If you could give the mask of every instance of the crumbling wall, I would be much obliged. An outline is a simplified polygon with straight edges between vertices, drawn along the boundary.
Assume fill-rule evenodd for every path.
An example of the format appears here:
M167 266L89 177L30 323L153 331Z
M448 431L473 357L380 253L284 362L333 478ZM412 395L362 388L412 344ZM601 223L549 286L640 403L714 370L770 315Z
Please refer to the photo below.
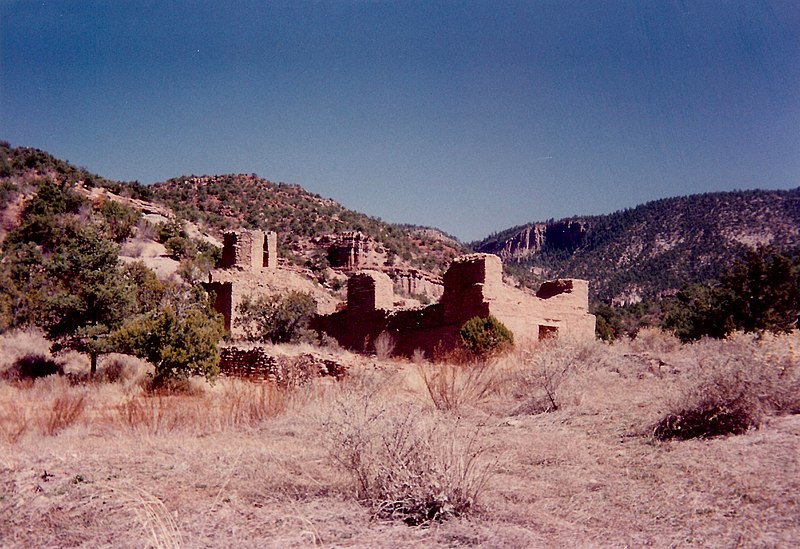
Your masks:
M367 268L378 268L384 265L388 256L385 249L375 240L359 231L347 231L325 240L329 242L327 258L332 267L348 270L355 270Z
M245 379L256 382L270 382L285 386L293 386L302 385L315 378L322 377L330 377L339 380L347 375L347 367L336 361L318 357L308 353L293 357L271 356L261 347L250 349L241 349L234 347L227 347L222 349L220 362L220 375Z
M483 318L493 314L515 334L515 340L521 343L551 337L586 340L594 339L595 316L588 314L588 282L575 279L564 279L546 283L539 291L539 296L505 285L502 281L502 264L498 256L486 254L472 254L455 259L443 277L444 291L439 303L422 308L396 311L389 308L393 298L384 288L390 288L387 275L360 273L352 277L348 285L348 306L346 310L315 319L313 327L332 336L344 347L366 352L374 351L374 340L385 331L395 341L395 353L410 356L419 348L429 356L455 348L460 343L460 329L466 321L476 316Z
M270 231L266 233L263 246L263 268L271 270L277 269L278 262L277 255L278 251L277 238L277 233L273 231Z
M205 285L207 291L214 294L214 310L223 315L225 329L231 331L231 323L233 315L233 290L231 281L223 282L217 281L215 282L210 282Z
M489 305L502 286L502 264L498 256L486 254L471 254L454 259L443 278L444 290L440 303L444 306L446 321L463 323L476 316L483 317L489 316Z
M411 269L407 270L401 269L390 269L385 271L393 281L395 293L418 296L426 296L431 300L436 301L440 299L443 293L444 289L441 279L436 278L416 270Z
M347 303L347 308L354 311L369 311L377 309L392 309L394 297L392 281L387 274L377 271L362 271L353 275L348 282Z
M227 269L235 269L252 272L259 271L264 265L264 231L252 230L240 230L238 231L226 231L223 235L223 253L220 268Z

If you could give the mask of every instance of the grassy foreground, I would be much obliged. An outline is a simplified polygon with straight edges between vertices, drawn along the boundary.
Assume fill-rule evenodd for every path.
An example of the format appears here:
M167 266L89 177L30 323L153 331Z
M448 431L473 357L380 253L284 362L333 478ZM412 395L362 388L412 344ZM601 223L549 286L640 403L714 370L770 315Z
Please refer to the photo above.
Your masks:
M522 349L484 365L427 364L363 358L338 351L338 360L350 363L351 375L342 383L324 381L290 390L222 378L213 387L197 381L183 395L150 395L143 389L148 366L126 357L112 356L101 362L98 382L71 384L67 377L52 376L32 382L0 381L0 546L5 547L555 547L707 546L712 547L792 547L800 537L800 336L756 339L744 336L683 346L662 333L644 330L638 339L613 345L550 343L536 350ZM14 333L0 337L0 369L7 370L23 355L46 352L47 343L34 333ZM696 416L710 424L723 414L742 421L739 435L684 437ZM65 369L86 369L75 356Z

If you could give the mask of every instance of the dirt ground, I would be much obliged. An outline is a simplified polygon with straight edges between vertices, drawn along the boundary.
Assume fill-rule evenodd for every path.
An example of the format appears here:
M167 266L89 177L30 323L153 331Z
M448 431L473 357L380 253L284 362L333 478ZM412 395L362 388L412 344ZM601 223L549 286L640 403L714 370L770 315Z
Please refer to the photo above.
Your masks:
M652 426L680 396L693 365L709 366L701 357L744 352L744 347L684 346L654 342L644 349L631 343L608 346L599 344L569 355L580 362L558 387L558 409L537 413L530 408L529 396L502 382L521 359L508 357L492 365L494 377L470 381L460 377L451 387L464 398L450 409L437 409L424 381L425 365L351 357L355 373L349 382L298 389L292 394L269 393L270 405L257 410L242 403L257 395L244 383L227 379L188 395L160 397L142 396L135 377L83 387L48 378L27 386L5 382L0 388L2 430L0 441L0 547L625 547L795 547L800 534L800 415L765 415L760 427L738 436L663 442L652 437ZM378 403L388 416L411 409L415 420L455 426L475 437L486 479L478 491L475 506L460 516L415 527L382 518L358 499L352 475L332 455L330 440L338 440L329 420ZM758 349L767 363L796 364L796 337ZM84 399L82 411L71 421L52 423L57 399Z

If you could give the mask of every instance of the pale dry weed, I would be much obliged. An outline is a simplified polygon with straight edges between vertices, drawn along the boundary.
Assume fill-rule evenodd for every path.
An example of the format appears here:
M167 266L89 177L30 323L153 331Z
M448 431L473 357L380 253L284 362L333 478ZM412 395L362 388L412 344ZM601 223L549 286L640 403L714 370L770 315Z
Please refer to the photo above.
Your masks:
M766 415L797 413L800 409L800 364L794 352L794 342L791 337L757 336L746 334L734 334L728 341L703 340L688 347L692 362L682 381L679 395L670 402L669 411L653 428L653 435L659 439L677 439L704 438L721 435L742 433L752 428L758 428Z
M394 339L390 333L384 331L377 336L374 342L375 353L378 360L384 361L389 359L393 354L395 347L395 343Z
M443 411L457 411L469 406L476 407L490 395L497 392L498 372L493 363L484 361L475 361L468 363L428 363L424 362L415 364L415 371L421 380L431 401L436 408Z
M468 513L472 511L491 474L493 464L480 437L480 428L462 425L455 419L408 405L379 405L352 394L350 399L342 399L329 409L322 422L326 446L330 456L350 476L357 499L373 511L376 517L399 520L411 525L425 524Z

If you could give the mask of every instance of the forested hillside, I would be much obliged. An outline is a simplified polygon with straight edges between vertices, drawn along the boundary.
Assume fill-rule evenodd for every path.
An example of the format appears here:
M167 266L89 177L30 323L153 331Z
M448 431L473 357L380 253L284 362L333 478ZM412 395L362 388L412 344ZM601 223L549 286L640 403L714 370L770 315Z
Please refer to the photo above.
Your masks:
M298 185L271 182L253 175L234 175L181 177L158 183L147 189L151 198L169 206L181 216L189 220L202 222L219 230L238 227L273 230L278 233L283 255L290 257L300 264L321 260L316 242L322 236L334 232L359 231L373 238L385 248L393 265L420 268L440 274L452 258L464 252L466 248L454 239L434 229L386 223L380 220L345 208L336 202L308 192Z
M511 228L472 245L473 249L500 255L513 273L532 285L542 278L569 276L589 279L594 299L622 303L663 296L692 283L718 277L733 261L748 249L761 245L770 245L783 252L793 254L800 244L800 189L780 191L755 190L705 194L659 200L608 215L578 217Z
M61 183L79 184L85 187L103 187L119 195L138 199L169 208L181 219L196 222L210 232L219 234L228 228L257 228L277 231L282 256L295 264L316 269L325 267L325 251L317 243L322 236L333 232L360 231L384 247L392 264L397 267L417 268L439 275L451 259L467 249L455 239L436 229L389 223L345 208L336 202L308 192L298 185L271 182L253 175L185 176L148 186L133 182L112 181L66 162L38 149L11 146L4 141L0 145L0 220L0 226L12 227L14 211L6 212L13 199L35 192L39 182L45 178Z

